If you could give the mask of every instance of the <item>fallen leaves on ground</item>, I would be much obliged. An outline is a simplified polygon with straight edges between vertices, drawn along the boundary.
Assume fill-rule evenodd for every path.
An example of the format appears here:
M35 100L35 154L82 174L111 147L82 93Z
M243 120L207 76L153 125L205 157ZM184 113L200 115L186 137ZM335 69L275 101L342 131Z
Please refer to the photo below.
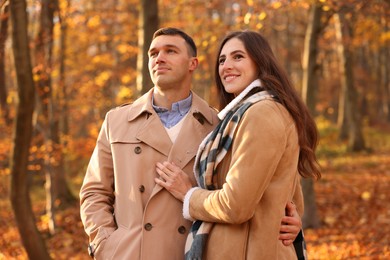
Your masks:
M355 155L345 159L344 163L329 162L324 169L323 178L315 184L316 198L318 209L318 213L322 221L321 228L313 230L305 230L305 235L308 245L308 259L390 259L390 154L385 153L378 155Z
M311 229L305 230L309 259L327 260L348 259L390 259L390 153L368 154L349 156L342 159L325 162L323 168L323 178L315 184L318 213L322 223L320 229ZM34 208L38 221L37 225L46 240L48 249L53 259L67 259L71 260L90 259L87 253L87 239L81 224L78 205L74 205L63 211L59 211L56 218L58 227L57 234L53 236L48 235L47 225L42 217L44 210L44 201L33 201ZM13 216L8 198L8 186L3 175L0 184L0 233L0 260L7 259L28 259L22 246Z

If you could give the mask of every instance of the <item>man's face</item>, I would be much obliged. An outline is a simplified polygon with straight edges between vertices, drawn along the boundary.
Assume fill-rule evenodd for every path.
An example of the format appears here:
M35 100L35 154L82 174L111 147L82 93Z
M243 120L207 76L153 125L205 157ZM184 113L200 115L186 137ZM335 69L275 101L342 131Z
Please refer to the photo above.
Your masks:
M148 66L151 78L155 86L162 88L178 88L182 86L182 84L188 84L188 79L191 79L191 72L197 67L197 61L195 57L190 57L185 40L179 36L173 36L163 35L155 38L151 44L148 53L149 59Z

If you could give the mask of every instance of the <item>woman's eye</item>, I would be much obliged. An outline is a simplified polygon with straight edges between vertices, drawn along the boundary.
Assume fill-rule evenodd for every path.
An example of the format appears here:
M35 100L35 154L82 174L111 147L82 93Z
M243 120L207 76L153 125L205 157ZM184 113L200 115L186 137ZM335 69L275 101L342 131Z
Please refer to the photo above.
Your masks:
M219 58L219 63L220 65L224 64L225 60L226 59L222 58L220 60Z
M235 54L234 59L240 59L244 57L241 55L236 55Z

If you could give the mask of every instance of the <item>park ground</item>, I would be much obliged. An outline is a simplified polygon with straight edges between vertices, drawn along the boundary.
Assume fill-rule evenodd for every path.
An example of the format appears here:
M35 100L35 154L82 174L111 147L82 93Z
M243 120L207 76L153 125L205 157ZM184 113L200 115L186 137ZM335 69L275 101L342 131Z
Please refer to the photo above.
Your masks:
M390 259L390 127L380 127L373 130L367 130L367 146L373 147L370 151L355 153L346 153L342 143L338 142L333 131L321 134L326 135L320 143L319 155L322 168L322 179L315 183L316 199L321 226L317 229L305 229L305 236L307 243L308 255L310 260L319 259L331 260L344 259ZM46 241L48 249L53 259L90 259L87 254L87 238L83 230L79 215L79 207L77 202L63 210L57 212L57 233L53 236L49 236L45 208L43 187L36 186L32 188L31 196L38 227ZM27 259L26 253L23 249L9 201L9 175L0 175L0 260L7 259ZM75 195L82 179L82 175L71 179Z

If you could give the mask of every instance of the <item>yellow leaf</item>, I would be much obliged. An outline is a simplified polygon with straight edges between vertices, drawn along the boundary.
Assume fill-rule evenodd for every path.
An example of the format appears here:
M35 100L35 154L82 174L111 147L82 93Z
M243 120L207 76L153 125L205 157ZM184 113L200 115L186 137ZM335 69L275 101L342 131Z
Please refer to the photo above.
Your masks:
M326 216L324 220L324 222L328 224L329 225L331 225L335 223L336 222L336 218L333 216Z
M251 13L247 13L244 18L244 22L245 24L249 24L251 17L252 16Z
M279 9L282 5L282 3L280 2L276 2L272 4L272 7L275 9Z
M118 98L122 100L129 100L132 96L133 92L132 91L129 87L126 87L122 86L118 94L117 95Z
M366 191L361 194L361 198L366 201L368 201L371 197L371 193L367 191Z
M93 28L97 27L101 24L101 20L99 16L96 15L94 16L90 19L89 18L88 24L87 22L88 27Z
M121 77L121 81L123 84L127 84L133 79L130 77L131 76L127 74Z
M100 86L104 86L107 81L111 76L111 73L107 71L104 71L98 75L95 79L95 81L96 85Z
M262 12L258 15L258 19L261 21L264 20L267 16L268 15L264 12Z

